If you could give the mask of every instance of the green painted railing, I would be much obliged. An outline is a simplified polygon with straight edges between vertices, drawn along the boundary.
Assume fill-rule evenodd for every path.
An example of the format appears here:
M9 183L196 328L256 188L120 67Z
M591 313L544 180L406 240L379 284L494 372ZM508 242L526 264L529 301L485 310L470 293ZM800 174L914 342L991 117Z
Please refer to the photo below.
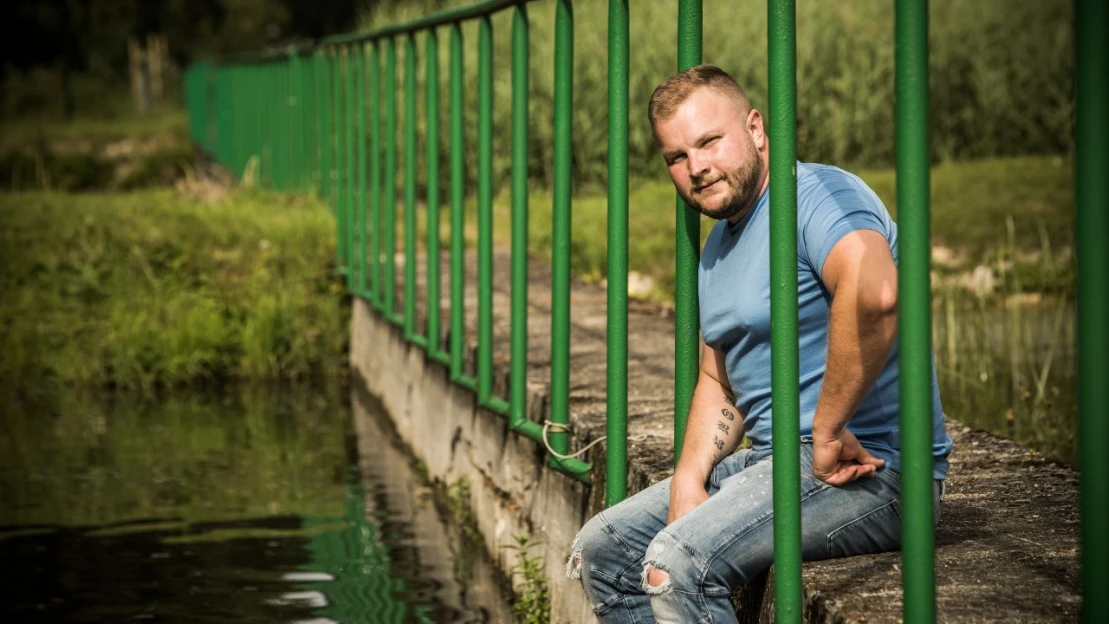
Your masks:
M510 429L550 447L550 465L584 481L593 465L568 456L569 380L572 83L574 22L571 0L555 0L554 126L550 415L547 427L526 417L528 240L527 150L529 58L528 0L490 0L374 30L333 36L312 44L267 54L191 65L184 77L192 140L226 168L276 190L317 191L337 215L337 263L352 294L365 300L433 360L449 367L452 382L476 392L480 406L507 416ZM935 622L930 380L929 188L927 0L898 0L896 14L897 163L900 246L899 266L903 476L905 621ZM1109 621L1109 458L1109 421L1101 415L1109 401L1109 331L1099 317L1107 307L1109 168L1109 92L1102 77L1109 71L1108 19L1105 1L1076 0L1077 117L1076 146L1080 439L1084 615L1087 621ZM775 456L774 473L776 618L780 622L801 622L796 235L796 49L795 0L768 0L770 173L775 190L771 206L773 384ZM606 505L614 505L626 495L628 191L627 176L629 17L628 0L609 0L609 179ZM512 9L511 272L510 386L507 398L493 395L492 199L493 13ZM427 136L439 135L438 31L449 30L449 342L444 350L440 313L440 205L438 141L428 141L425 167L427 319L424 334L417 325L417 253L416 81L420 36L424 41ZM462 22L478 21L477 223L478 315L476 374L466 373L464 201L463 68ZM697 215L678 200L676 209L675 462L697 376L699 335L696 278L700 235ZM401 311L396 302L397 38L404 42L404 273ZM678 70L701 63L702 0L677 0Z

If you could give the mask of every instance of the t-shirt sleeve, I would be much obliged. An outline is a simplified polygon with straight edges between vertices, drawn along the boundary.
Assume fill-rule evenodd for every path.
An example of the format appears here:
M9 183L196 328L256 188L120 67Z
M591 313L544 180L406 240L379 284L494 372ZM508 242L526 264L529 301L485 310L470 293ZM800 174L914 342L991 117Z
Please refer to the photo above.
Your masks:
M874 230L889 239L891 234L888 220L882 218L879 210L884 211L872 196L853 186L845 186L831 192L822 199L812 203L808 214L800 214L798 244L799 257L809 264L816 272L818 276L822 274L823 265L834 247L848 233L858 230Z

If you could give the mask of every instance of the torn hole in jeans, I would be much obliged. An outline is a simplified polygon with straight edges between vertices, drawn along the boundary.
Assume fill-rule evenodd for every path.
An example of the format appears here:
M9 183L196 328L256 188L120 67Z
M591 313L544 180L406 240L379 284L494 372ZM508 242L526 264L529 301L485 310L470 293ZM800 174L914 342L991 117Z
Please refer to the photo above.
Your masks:
M583 547L581 535L580 531L572 543L571 554L565 566L565 574L567 579L581 579L581 560Z
M648 561L644 563L642 575L641 584L642 589L649 595L659 595L670 591L671 587L671 580L669 571L657 562L653 561ZM664 577L658 586L650 584L651 572L656 572L660 574Z

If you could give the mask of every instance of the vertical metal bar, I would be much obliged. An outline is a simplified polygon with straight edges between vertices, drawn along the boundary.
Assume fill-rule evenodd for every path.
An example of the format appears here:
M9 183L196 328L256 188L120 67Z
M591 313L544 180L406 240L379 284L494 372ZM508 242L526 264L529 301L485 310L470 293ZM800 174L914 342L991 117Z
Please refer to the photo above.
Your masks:
M928 0L897 0L895 20L896 37L895 68L897 155L897 184L899 235L899 354L901 418L902 507L904 619L907 623L935 622L935 577L934 573L932 425L930 275L929 217Z
M1104 78L1109 71L1109 45L1105 36L1109 29L1109 7L1103 0L1078 0L1075 8L1076 30L1076 206L1077 280L1078 380L1080 488L1082 549L1083 619L1088 622L1109 621L1109 546L1109 455L1105 450L1109 443L1109 421L1105 416L1105 408L1109 403L1109 386L1103 382L1109 374L1109 332L1103 318L1109 302L1105 285L1109 283L1109 223L1106 210L1109 205L1109 127L1109 89Z
M345 223L345 190L342 177L344 152L342 140L343 119L341 105L341 66L342 62L341 49L336 49L332 51L330 72L332 77L330 97L332 121L331 130L333 149L333 156L331 172L333 207L338 226L337 235L338 268L345 274L346 268L346 252L345 248L346 232L344 227Z
M354 134L357 154L356 163L357 194L356 209L356 232L357 240L355 265L356 269L355 293L363 298L367 296L367 174L366 133L365 78L365 43L357 43L354 49L354 64L355 78L354 82L356 121L356 125Z
M337 213L340 225L341 268L349 289L350 269L349 238L350 234L349 221L349 157L347 149L348 130L348 118L345 103L345 92L346 86L344 72L347 66L347 54L346 47L342 46L336 52L334 70L334 95L335 117L336 153Z
M774 411L772 430L774 448L773 477L775 593L775 618L780 623L801 623L800 435L798 320L796 142L796 17L794 0L769 0L768 11L770 181L771 194L770 217L771 278L772 400Z
M571 192L573 41L573 14L570 0L558 0L556 5L554 71L554 156L552 246L551 351L550 420L554 423L565 425L569 423L569 383ZM564 455L568 449L568 434L559 430L549 435L551 448Z
M272 105L273 99L271 75L268 64L259 66L260 91L263 95L261 105L257 108L262 120L262 140L260 148L259 179L260 185L272 189L273 124L272 119ZM232 109L232 120L235 112Z
M514 12L512 38L512 113L511 262L511 360L509 406L509 425L515 429L526 421L527 381L527 313L528 291L528 105L529 70L529 27L526 5L518 4Z
M303 105L299 91L301 80L299 58L296 53L290 52L286 58L286 69L288 80L288 86L289 110L287 114L286 123L289 136L290 189L299 190L301 182L301 163L303 156L304 150L300 140L303 123L301 116Z
M451 250L450 287L451 293L450 316L451 379L456 381L463 376L463 355L465 340L464 307L464 187L465 179L463 145L464 141L463 124L463 45L461 27L458 22L451 24L450 45L450 164L451 186Z
M416 108L416 46L415 35L411 33L406 37L405 58L405 200L404 227L405 254L404 281L404 335L407 340L412 340L417 334L415 327L416 255L416 214L415 210L416 190L416 128L415 124Z
M318 142L320 154L319 185L321 198L330 208L331 183L330 178L331 156L330 131L330 86L329 53L325 50L318 53L317 58L317 91L318 103L317 112L319 116Z
M383 298L383 279L381 273L383 266L381 259L382 231L382 208L381 187L382 181L380 135L380 110L381 106L379 46L376 41L371 44L370 53L370 140L371 144L370 157L371 180L370 185L372 224L371 228L372 244L372 258L371 300L375 309L381 310Z
M488 14L479 18L478 83L478 245L478 403L485 404L492 395L492 304L492 179L493 43L492 22Z
M608 117L609 121L608 204L607 379L606 456L605 506L615 505L626 497L627 477L627 441L628 289L628 146L629 54L629 13L627 0L609 0L608 35Z
M440 260L439 163L439 73L437 36L434 28L430 28L427 33L425 54L426 58L426 95L427 179L426 183L427 219L427 330L428 352L434 359L442 356L440 345Z
M387 319L396 321L395 297L396 293L395 256L396 210L396 49L394 39L388 38L384 40L385 52L385 95L386 99L384 188L385 214L385 226L382 231L385 238L385 278L382 286L384 290L384 314Z
M280 61L270 61L269 66L273 97L271 104L273 139L273 149L271 155L273 166L273 188L280 191L284 190L284 141L285 137L284 118L285 111L283 69Z
M313 93L314 93L314 67L311 56L305 54L299 57L300 77L300 87L298 93L300 108L299 128L301 145L304 153L301 160L300 187L303 192L309 192L314 186L315 181L314 174L316 167L316 146L314 140L314 132L316 121Z
M699 350L699 313L697 283L697 268L700 248L699 215L685 205L681 198L676 197L675 261L675 374L674 435L674 464L677 465L685 432L687 418L697 378ZM680 0L678 18L678 72L700 64L702 57L702 0Z
M345 120L343 133L346 149L346 166L344 170L346 181L347 208L346 212L347 236L347 263L348 271L347 280L349 293L356 294L358 281L356 252L362 248L362 236L357 229L358 215L361 210L358 200L357 175L357 155L356 144L359 140L357 133L357 116L354 106L356 101L355 92L357 83L356 72L355 45L346 46L344 86L345 105L344 116Z

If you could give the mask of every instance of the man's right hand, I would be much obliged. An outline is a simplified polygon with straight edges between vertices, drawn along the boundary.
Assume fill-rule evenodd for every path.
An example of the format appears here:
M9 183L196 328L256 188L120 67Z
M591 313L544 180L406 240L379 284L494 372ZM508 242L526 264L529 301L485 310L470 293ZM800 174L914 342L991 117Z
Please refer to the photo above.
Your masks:
M671 524L681 517L688 513L708 499L709 495L705 487L704 481L693 477L686 477L675 474L671 481L670 494L670 501L667 524Z

